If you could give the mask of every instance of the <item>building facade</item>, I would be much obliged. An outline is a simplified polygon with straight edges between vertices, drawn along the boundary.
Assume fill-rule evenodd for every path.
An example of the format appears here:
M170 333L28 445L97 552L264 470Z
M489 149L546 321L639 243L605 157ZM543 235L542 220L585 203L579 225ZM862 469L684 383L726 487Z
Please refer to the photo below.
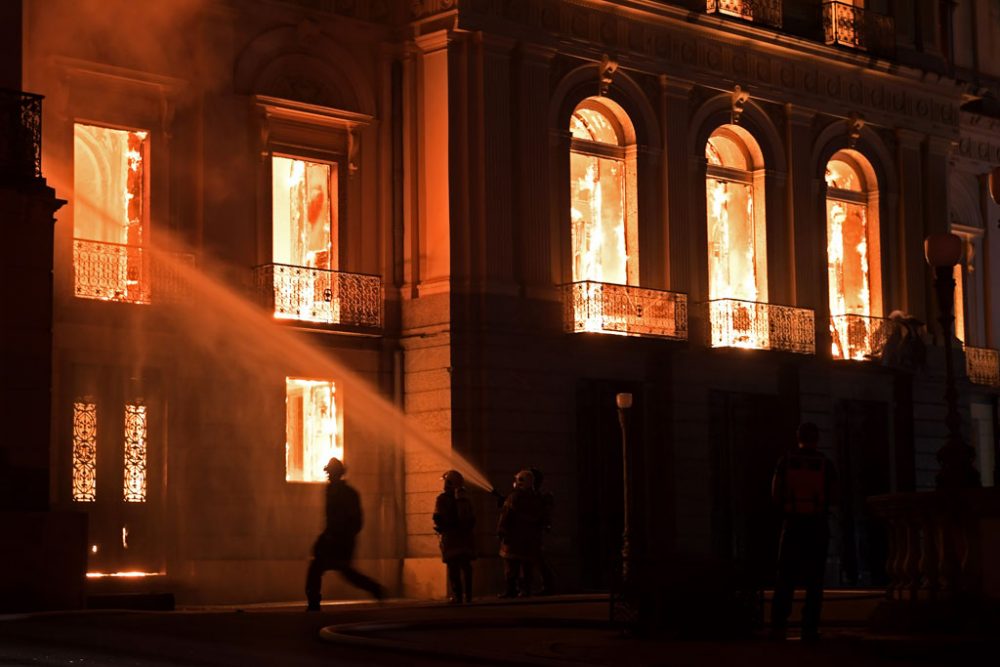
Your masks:
M542 468L557 505L546 548L563 590L607 589L622 535L623 471L616 393L634 395L626 420L634 540L644 558L695 557L748 563L765 579L777 542L768 496L772 468L801 420L815 421L843 479L827 574L832 585L884 584L885 534L866 509L868 495L932 488L944 437L943 358L924 238L950 230L963 237L963 260L955 269L960 404L984 483L992 486L996 467L996 405L1000 246L1000 7L990 2L653 1L649 0L185 1L154 5L57 1L24 3L24 89L45 96L41 159L47 181L66 202L55 221L50 499L54 507L88 514L88 584L92 592L172 591L181 602L241 602L298 597L311 544L322 524L323 462L339 454L362 495L367 520L357 551L361 566L404 595L443 596L444 578L430 516L443 471L456 464L473 480L503 489L520 467ZM476 494L483 592L496 585L493 500Z

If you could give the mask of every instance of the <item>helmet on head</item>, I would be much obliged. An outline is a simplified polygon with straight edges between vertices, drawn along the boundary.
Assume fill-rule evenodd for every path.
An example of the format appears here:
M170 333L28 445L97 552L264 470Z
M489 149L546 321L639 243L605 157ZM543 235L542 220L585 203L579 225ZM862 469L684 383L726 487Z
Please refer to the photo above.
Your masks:
M331 478L338 478L344 475L346 471L346 468L342 462L337 457L332 457L323 469L325 470Z
M515 475L514 482L515 488L522 490L534 489L534 476L531 471L526 469L520 471Z
M462 474L456 470L448 470L441 476L445 483L445 487L448 489L456 489L464 487L464 478Z

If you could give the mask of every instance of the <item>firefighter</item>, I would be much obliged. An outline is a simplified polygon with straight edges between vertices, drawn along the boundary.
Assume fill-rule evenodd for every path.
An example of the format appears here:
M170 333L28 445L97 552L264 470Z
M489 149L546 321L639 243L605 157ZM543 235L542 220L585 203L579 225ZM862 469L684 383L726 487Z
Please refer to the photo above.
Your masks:
M544 541L544 534L550 532L554 505L554 495L543 487L544 476L541 470L533 467L529 469L533 476L533 488L540 498L542 507L542 536ZM540 548L537 564L542 582L541 595L552 595L554 584L553 574L545 557L544 543Z
M797 435L798 449L779 458L772 482L772 499L781 511L783 518L778 557L778 571L772 607L772 638L784 639L795 587L800 584L806 589L806 597L802 617L802 640L807 641L817 640L823 593L823 584L829 537L829 509L835 500L836 486L836 472L834 466L817 448L819 433L816 424L806 422L800 425Z
M534 489L534 477L530 470L521 470L515 477L513 490L506 498L500 513L497 532L500 539L500 547L499 554L504 561L505 591L498 597L507 598L518 596L523 597L530 595L530 585L533 566L540 559L543 526L545 513L541 497Z
M468 603L472 601L472 562L475 558L474 532L475 520L472 504L467 496L463 476L457 470L449 470L441 476L444 483L443 492L437 497L433 517L434 529L439 535L439 543L443 561L446 565L447 576L451 593L449 601L454 604Z
M351 564L357 535L360 531L363 523L363 515L358 493L342 479L347 470L342 462L335 457L330 459L324 469L328 476L329 481L326 491L326 527L313 546L313 556L308 568L306 581L307 611L320 611L322 574L329 570L338 571L351 584L368 592L377 600L384 599L385 590L379 583L354 569Z

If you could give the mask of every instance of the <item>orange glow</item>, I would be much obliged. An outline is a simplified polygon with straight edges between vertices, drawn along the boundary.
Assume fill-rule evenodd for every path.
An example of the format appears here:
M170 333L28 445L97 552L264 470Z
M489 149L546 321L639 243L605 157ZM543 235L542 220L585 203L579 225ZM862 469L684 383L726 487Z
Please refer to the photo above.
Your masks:
M318 270L302 272L300 280L293 285L275 281L275 290L293 290L295 295L283 295L275 300L287 305L275 311L275 318L339 323L339 300L330 271L338 268L336 240L337 230L337 165L275 156L272 159L272 255L273 263Z
M147 409L145 405L127 404L125 408L124 457L124 501L141 503L146 501L147 481ZM125 540L125 533L123 533L123 543Z
M75 254L76 295L88 298L144 303L148 302L148 272L141 251L145 239L145 161L148 133L144 131L129 131L79 124L74 125L74 237L80 241L93 242L102 251Z
M338 400L335 383L331 381L311 380L296 378L286 378L286 482L326 482L325 466L331 457L344 458L342 398Z
M89 578L103 578L110 577L133 578L137 578L163 576L163 573L159 572L125 571L113 572L108 573L100 572L87 572L86 575Z
M828 162L826 171L827 195L827 240L831 349L833 358L862 360L870 357L878 350L876 328L882 324L873 320L872 289L870 274L869 240L874 230L870 229L867 200L868 194L864 189L864 178L854 157L842 151Z
M573 113L569 124L573 140L570 156L571 218L571 239L574 283L606 283L623 285L629 283L628 222L631 197L628 160L623 147L624 139L621 123L609 110L585 100ZM576 331L604 331L608 329L595 313L603 310L598 303L603 296L599 287L590 285L583 301L599 307L576 310ZM622 333L611 327L609 333Z
M73 444L72 455L73 461L72 490L73 500L77 502L94 502L96 498L96 478L97 418L96 403L84 400L74 402L73 425Z
M712 345L716 347L742 347L760 349L769 347L768 309L754 307L757 301L766 301L766 256L763 220L757 221L753 165L746 139L731 126L725 126L715 131L705 147L708 166L706 186L707 224L709 259L709 298L713 303L709 313L712 324Z
M959 263L954 266L953 271L953 277L955 282L954 299L955 331L955 337L964 343L966 339L964 306L963 263Z

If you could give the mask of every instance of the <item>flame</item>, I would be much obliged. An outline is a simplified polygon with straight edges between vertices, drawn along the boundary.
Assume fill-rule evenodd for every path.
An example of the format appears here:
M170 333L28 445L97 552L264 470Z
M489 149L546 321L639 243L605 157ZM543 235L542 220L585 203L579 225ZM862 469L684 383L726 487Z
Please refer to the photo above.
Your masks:
M874 330L875 323L872 318L869 268L867 211L864 204L842 201L827 197L828 270L831 344L831 353L834 358L860 360L868 359L875 353ZM842 175L830 176L835 161L831 161L827 181L847 185L854 184L851 179ZM858 238L857 243L850 247L847 238Z
M758 291L758 259L756 251L756 231L754 227L754 194L752 185L710 177L707 181L708 232L709 236L709 299L713 302L710 311L713 346L764 349L769 346L767 309L757 307ZM711 164L721 164L720 153L709 142L706 153Z
M344 460L342 401L338 400L334 381L286 378L286 481L309 482L321 482L327 479L323 468L332 456Z
M96 572L87 572L86 575L89 578L119 577L124 578L136 578L162 576L165 573L157 572L129 571L109 572L111 573Z

